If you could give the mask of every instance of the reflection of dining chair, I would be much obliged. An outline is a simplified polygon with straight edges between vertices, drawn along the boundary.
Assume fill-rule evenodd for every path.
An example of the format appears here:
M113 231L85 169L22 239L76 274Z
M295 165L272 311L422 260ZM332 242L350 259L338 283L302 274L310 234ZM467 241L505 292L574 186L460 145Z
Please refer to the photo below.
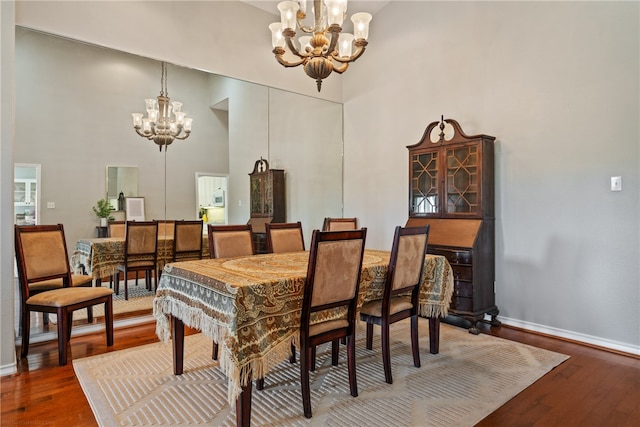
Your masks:
M372 350L373 330L373 324L381 326L382 351L385 380L389 385L393 383L391 370L390 351L390 324L394 323L407 318L411 318L411 337L414 366L420 367L418 336L418 322L419 306L418 299L428 242L429 226L421 227L408 228L396 227L392 246L390 259L382 299L371 301L364 304L360 311L360 320L367 322L366 343L366 349Z
M108 237L125 237L125 233L126 223L125 221L109 221L108 224Z
M125 237L126 221L109 221L107 230L108 232L108 237ZM113 276L110 277L110 288L114 287L113 286Z
M300 346L300 363L301 381L304 415L309 419L312 415L310 395L309 372L313 366L314 350L316 346L328 342L332 342L332 365L336 366L338 362L339 340L345 337L347 342L347 358L350 393L354 398L358 395L356 378L355 353L356 309L360 276L365 244L366 228L358 230L333 232L322 232L314 230L312 238L301 313L299 338ZM342 309L345 315L339 319L325 320L315 314L330 309ZM311 319L314 315L318 318L311 325Z
M267 245L269 253L304 251L305 249L301 222L294 223L266 223L265 225Z
M53 313L57 315L59 365L67 365L67 345L70 340L73 317L73 311L84 308L88 310L97 304L105 304L105 322L108 346L113 345L113 336L112 289L91 286L92 276L76 275L71 273L63 227L61 223L56 225L15 226L15 251L20 285L21 303L21 328L22 340L21 357L26 357L29 349L30 325L31 312Z
M251 224L231 225L216 225L208 224L208 239L210 258L228 258L241 256L254 255L254 250L252 228ZM218 353L218 343L214 342L212 350L212 358L217 361Z
M253 255L254 251L252 229L251 224L233 225L216 225L208 224L208 239L210 258L227 258L240 256Z
M114 274L115 292L119 294L119 276L120 272L124 272L124 278L125 300L128 300L128 290L127 281L129 272L145 272L145 282L148 290L153 290L151 283L152 274L155 281L155 287L157 287L157 243L158 223L155 221L127 221L126 226L125 245L124 260L123 264L117 266L117 270Z
M335 231L350 230L354 230L358 228L358 223L357 218L332 218L328 217L324 219L323 226L323 231Z
M157 220L158 224L158 236L161 236L172 237L174 233L174 227L175 221L173 220Z
M199 259L202 258L203 220L182 220L174 222L173 243L173 255L172 262Z

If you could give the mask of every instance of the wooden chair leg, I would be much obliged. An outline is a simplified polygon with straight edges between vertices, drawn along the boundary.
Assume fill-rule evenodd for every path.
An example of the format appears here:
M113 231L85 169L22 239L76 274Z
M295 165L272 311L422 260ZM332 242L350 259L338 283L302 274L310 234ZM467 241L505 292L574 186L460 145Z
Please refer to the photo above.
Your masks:
M417 314L412 316L411 317L411 332L412 350L413 356L414 366L418 368L421 367L420 357L419 352L419 344L418 339L419 341L418 324L418 318Z
M440 317L429 317L429 330L430 352L432 354L439 354L439 346L440 324Z
M26 358L28 354L29 347L30 327L30 311L23 307L22 310L22 322L21 326L22 330L22 339L21 358Z
M294 345L292 341L291 346L291 354L289 359L290 363L295 363L296 361L296 348L295 343Z
M119 271L117 271L113 274L114 290L115 294L118 295L119 295Z
M212 350L212 359L214 360L218 360L218 354L219 348L218 343L214 342L213 341Z
M113 346L114 342L113 316L113 301L110 295L105 304L104 312L105 314L105 322L106 332L107 346Z
M339 355L339 350L340 344L339 340L333 340L331 346L332 344L332 366L336 366L338 365Z
M316 347L312 347L310 350L311 352L310 359L308 364L311 371L315 371L316 365Z
M87 319L88 323L93 323L94 318L93 317L93 307L87 307Z
M57 322L58 344L59 362L59 366L65 366L67 363L67 354L68 338L67 334L68 326L68 317L66 307L60 307L57 311Z
M264 388L264 378L254 380L256 381L256 386L257 390L263 390Z
M124 273L124 277L123 282L124 288L125 300L128 300L128 272L126 267L125 265ZM138 272L136 270L136 287L137 285L137 276Z
M306 348L303 346L301 347L300 362L301 385L302 393L303 407L305 418L312 418L312 412L310 398L310 377L309 372L312 368L311 363L313 348Z
M381 325L381 332L382 350L383 364L384 368L385 380L387 383L392 384L393 382L391 370L390 355L390 336L389 325L387 322L383 321Z
M372 350L373 336L373 323L371 323L367 322L366 327L366 347L368 350Z
M356 336L352 335L347 338L347 355L348 369L350 390L351 396L356 397L358 396L356 376L356 354L355 337Z

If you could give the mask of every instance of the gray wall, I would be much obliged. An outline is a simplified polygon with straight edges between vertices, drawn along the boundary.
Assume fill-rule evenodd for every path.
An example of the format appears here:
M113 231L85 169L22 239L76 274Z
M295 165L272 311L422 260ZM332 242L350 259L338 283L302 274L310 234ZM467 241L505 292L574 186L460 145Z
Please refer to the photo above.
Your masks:
M428 124L443 116L457 119L467 134L485 133L496 137L496 297L502 320L510 324L640 354L640 208L639 2L401 2L392 2L374 17L367 53L344 75L345 119L345 214L359 216L362 224L380 232L367 233L367 244L381 246L391 240L393 227L407 220L408 151L405 146L418 142ZM623 192L610 192L610 176L622 176ZM392 53L394 59L407 59L408 65L388 60ZM398 31L398 23L411 31Z

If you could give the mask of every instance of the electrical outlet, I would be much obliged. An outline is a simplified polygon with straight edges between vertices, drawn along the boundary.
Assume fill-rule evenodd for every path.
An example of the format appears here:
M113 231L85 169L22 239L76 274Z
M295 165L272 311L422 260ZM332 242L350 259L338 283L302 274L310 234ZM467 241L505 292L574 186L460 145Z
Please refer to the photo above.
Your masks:
M614 176L616 177L611 177L611 191L622 191L622 177L620 176Z
M47 202L47 208L50 209L54 209L55 207L55 202Z

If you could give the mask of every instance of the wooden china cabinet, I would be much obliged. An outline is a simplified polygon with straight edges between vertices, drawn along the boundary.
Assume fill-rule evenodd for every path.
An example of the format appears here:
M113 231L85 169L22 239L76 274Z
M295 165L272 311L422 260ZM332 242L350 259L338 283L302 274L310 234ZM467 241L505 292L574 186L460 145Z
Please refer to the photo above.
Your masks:
M281 223L286 222L285 199L285 191L284 170L278 169L270 169L268 161L262 158L255 162L253 171L249 174L250 178L250 218L248 223L252 225L254 241L254 248L256 253L267 253L265 223Z
M495 137L481 134L469 136L464 133L457 121L443 118L429 124L421 140L416 144L407 147L409 151L409 217L406 226L430 225L428 253L446 256L454 271L454 291L449 311L453 315L471 321L470 333L478 334L477 323L487 314L491 315L491 324L495 326L501 325L496 318L499 312L495 302L494 284L495 280L494 147Z

